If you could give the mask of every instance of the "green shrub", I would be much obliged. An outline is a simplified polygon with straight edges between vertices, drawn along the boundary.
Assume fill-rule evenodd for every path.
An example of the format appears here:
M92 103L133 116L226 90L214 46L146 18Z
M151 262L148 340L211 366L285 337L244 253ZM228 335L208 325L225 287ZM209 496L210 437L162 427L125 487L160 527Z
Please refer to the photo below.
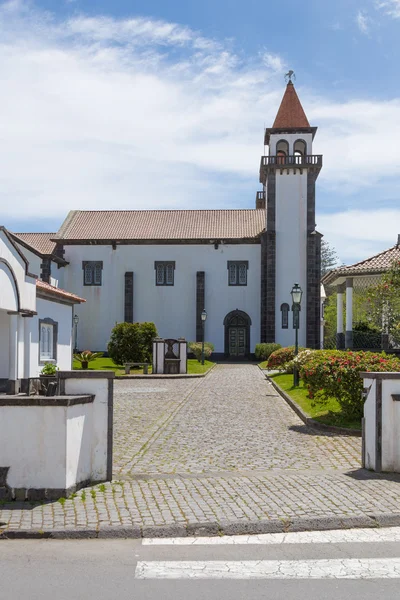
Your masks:
M153 346L153 342L154 338L158 335L156 327L154 323L150 322L143 322L139 324L142 338L143 350L143 362L152 362Z
M315 404L325 404L329 398L335 398L340 405L344 416L351 418L361 418L363 410L363 400L362 396L363 382L359 372L378 371L400 371L400 360L395 357L389 356L384 353L364 352L352 352L328 350L313 352L301 368L300 374L309 392L309 396L314 399Z
M256 359L260 361L264 361L268 359L271 354L282 347L280 344L274 343L259 343L261 344L256 344L255 349L255 355Z
M196 359L201 363L202 347L202 342L189 342L188 347L189 351L193 353ZM211 355L214 350L214 345L208 342L204 342L204 355L205 359L210 359Z
M51 376L55 375L59 369L54 363L52 363L46 362L40 372L42 375Z
M153 338L157 336L157 331L154 323L119 323L113 328L108 346L108 354L115 364L123 364L129 362L150 362L152 358L152 344Z
M295 353L295 346L281 348L275 351L269 356L268 363L268 369L272 369L285 370L285 364L294 359ZM299 348L299 351L304 350L303 348Z

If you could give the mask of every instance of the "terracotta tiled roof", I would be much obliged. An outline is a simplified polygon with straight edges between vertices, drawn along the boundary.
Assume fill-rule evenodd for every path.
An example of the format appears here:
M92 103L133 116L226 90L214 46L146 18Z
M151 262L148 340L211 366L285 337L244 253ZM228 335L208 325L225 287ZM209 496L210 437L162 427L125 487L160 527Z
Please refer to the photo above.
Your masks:
M265 210L245 209L241 210L165 210L121 211L72 211L68 216L57 235L57 239L74 241L91 239L100 240L167 240L230 239L257 238L265 228Z
M279 109L272 128L310 128L310 125L297 94L293 83L289 82L287 86Z
M58 298L70 301L72 303L79 303L86 302L86 300L72 293L66 291L62 289L58 288L40 280L37 280L36 283L37 290L38 292L42 291L47 294Z
M14 233L13 235L20 239L41 254L52 254L56 247L56 243L50 240L55 237L56 233Z
M396 245L386 250L369 258L349 266L343 266L333 270L326 274L322 279L322 284L329 284L334 282L338 277L364 275L371 275L383 273L390 269L390 268L395 261L400 261L400 245Z

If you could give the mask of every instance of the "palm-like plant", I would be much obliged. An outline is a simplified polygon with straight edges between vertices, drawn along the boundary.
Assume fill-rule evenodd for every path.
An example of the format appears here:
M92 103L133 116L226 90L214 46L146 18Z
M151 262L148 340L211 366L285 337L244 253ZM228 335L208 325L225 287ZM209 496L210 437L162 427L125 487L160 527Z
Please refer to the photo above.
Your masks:
M92 352L88 350L87 350L78 354L74 354L74 359L81 363L81 368L83 369L87 369L88 367L88 363L93 361L98 358L100 358L103 356L103 352Z

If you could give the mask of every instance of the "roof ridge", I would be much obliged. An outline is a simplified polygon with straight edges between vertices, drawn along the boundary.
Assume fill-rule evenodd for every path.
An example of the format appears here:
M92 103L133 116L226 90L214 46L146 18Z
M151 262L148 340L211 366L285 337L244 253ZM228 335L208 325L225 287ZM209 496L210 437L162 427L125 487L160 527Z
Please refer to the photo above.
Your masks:
M351 265L344 265L341 267L337 267L340 268L351 268L359 266L379 257L380 256L398 247L397 243L395 245L388 248L368 258L358 262Z

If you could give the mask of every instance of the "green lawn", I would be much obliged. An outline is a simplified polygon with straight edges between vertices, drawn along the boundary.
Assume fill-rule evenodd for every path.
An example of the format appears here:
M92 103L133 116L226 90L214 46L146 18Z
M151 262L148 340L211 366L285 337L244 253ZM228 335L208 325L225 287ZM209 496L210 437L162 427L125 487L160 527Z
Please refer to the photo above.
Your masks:
M305 413L314 419L324 424L357 429L361 429L361 425L360 421L350 421L341 415L341 408L335 398L331 398L327 404L323 406L319 404L314 405L312 399L308 398L308 393L301 380L298 388L293 387L293 374L278 374L271 377L302 409Z
M123 365L116 365L111 359L102 357L103 358L98 358L89 363L89 370L113 370L117 376L125 375L125 371ZM188 359L188 374L199 374L207 372L212 367L214 363L206 360L204 366L195 359ZM138 367L131 369L131 374L143 374L143 369ZM80 363L75 359L73 362L73 369L81 369ZM149 375L152 371L151 365L149 368Z

